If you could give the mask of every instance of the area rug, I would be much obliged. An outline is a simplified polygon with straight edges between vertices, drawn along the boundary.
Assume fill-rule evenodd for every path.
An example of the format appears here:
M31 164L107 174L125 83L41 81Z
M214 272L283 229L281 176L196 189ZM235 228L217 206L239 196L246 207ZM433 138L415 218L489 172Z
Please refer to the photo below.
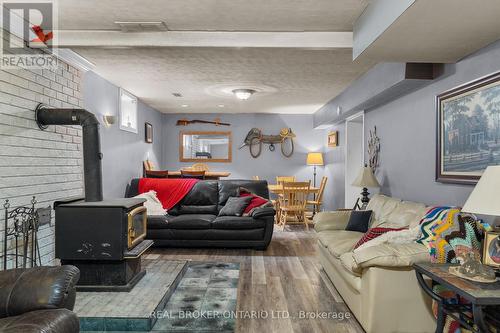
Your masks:
M237 301L237 292L239 276L239 263L189 262L187 270L163 311L156 314L158 319L151 332L233 332L235 327L235 316Z

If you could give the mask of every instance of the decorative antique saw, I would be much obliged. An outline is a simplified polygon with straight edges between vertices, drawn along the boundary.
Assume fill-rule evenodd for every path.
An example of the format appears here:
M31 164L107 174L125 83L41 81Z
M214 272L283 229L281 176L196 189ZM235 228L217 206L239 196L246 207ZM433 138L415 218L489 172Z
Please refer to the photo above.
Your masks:
M269 150L274 152L275 148L275 144L281 144L281 150L282 154L286 157L292 156L294 149L294 145L293 138L296 137L290 128L282 128L279 135L263 135L261 130L257 128L252 128L248 133L243 144L238 148L240 149L246 146L249 146L249 150L252 157L257 158L261 153L263 143L269 144Z
M177 121L176 125L179 126L186 126L190 124L194 124L198 123L205 124L214 124L217 126L221 125L225 126L229 126L232 124L226 123L222 123L220 120L220 118L215 118L214 121L198 120L193 120L181 119Z

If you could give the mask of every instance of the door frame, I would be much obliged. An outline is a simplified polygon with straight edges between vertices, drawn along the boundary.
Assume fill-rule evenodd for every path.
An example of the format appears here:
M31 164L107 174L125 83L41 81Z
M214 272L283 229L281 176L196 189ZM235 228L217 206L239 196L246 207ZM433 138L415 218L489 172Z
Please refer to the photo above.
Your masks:
M350 177L348 177L348 156L347 158L349 143L349 137L348 133L349 129L349 123L361 118L362 127L361 140L361 159L362 163L361 168L365 162L365 112L364 110L354 114L350 116L345 119L345 135L344 168L345 172L344 175L345 179L344 198L345 206L347 206L347 197L348 189L352 186L349 182ZM357 173L359 170L354 171ZM344 207L347 208L352 208L350 207Z

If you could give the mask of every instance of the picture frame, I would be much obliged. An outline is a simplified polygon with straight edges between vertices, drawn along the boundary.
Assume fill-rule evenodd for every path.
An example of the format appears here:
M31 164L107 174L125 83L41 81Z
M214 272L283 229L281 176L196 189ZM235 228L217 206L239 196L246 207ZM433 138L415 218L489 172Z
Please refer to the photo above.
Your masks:
M489 165L500 165L500 71L447 91L436 96L437 132L436 155L436 181L444 183L467 184L476 184L484 171Z
M339 146L338 145L338 131L333 131L328 133L327 145L331 148Z
M483 256L482 260L483 264L498 268L500 267L500 233L499 229L494 231L489 231L485 232L485 235L483 243Z
M148 143L153 143L153 125L150 123L146 122L145 125L145 142Z

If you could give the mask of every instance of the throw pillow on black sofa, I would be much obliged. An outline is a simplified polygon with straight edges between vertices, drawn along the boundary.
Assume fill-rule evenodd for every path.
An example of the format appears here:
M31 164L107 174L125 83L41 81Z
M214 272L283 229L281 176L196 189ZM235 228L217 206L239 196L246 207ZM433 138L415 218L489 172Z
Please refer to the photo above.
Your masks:
M244 211L251 201L252 197L248 196L246 197L230 197L220 211L218 215L219 216L242 216L242 215Z

